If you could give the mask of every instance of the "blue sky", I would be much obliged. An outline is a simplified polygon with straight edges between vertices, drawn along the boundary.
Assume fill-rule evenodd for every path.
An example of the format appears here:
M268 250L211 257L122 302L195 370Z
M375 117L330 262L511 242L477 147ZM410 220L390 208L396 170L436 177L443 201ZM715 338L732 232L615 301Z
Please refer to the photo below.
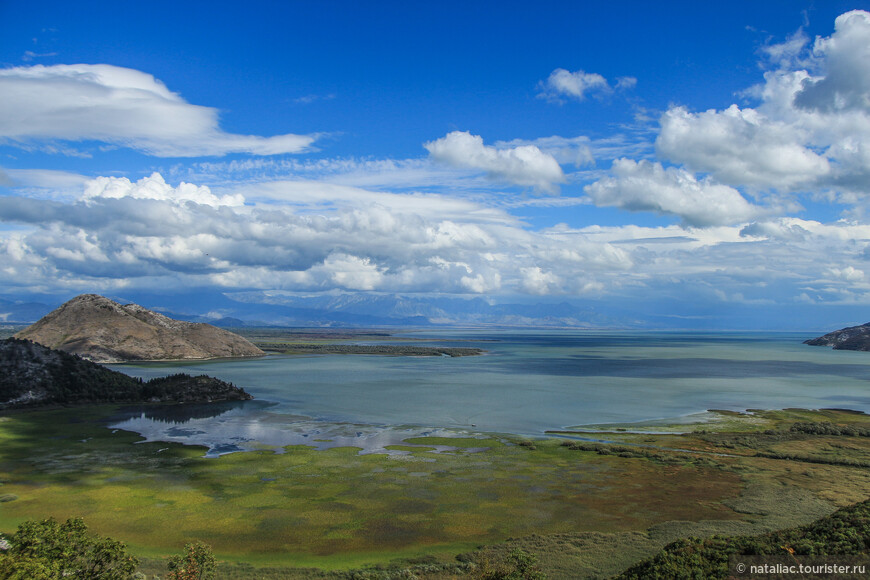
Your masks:
M86 291L113 295L162 294L169 309L175 292L312 294L346 292L481 296L497 301L569 301L603 308L647 304L645 312L680 317L732 309L757 313L760 325L801 317L862 322L870 315L870 13L870 2L692 2L369 2L0 2L0 287L4 296L65 298Z

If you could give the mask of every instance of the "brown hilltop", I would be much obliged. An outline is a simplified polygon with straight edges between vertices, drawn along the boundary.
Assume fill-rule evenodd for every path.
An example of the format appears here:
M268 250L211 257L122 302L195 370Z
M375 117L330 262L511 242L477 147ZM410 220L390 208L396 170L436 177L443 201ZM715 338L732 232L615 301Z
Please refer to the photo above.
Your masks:
M135 304L122 305L102 296L91 294L85 294L72 299L14 336L31 340L47 347L78 355L91 361L103 363L142 360L168 360L258 356L265 354L259 348L240 336L207 324L175 320Z

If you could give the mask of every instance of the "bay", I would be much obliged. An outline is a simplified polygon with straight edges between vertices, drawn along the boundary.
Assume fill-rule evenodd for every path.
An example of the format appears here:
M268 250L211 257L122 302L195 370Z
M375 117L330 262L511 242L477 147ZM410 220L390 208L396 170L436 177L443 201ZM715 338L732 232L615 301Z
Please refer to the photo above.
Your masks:
M254 404L237 405L212 417L159 419L134 409L112 427L137 431L149 440L167 440L208 445L212 454L266 445L278 449L284 444L357 445L371 453L415 434L442 434L445 429L455 432L488 432L540 435L547 430L587 424L622 423L678 418L712 409L846 408L870 412L870 354L803 345L810 333L712 333L438 329L393 336L394 345L409 341L434 346L478 347L488 352L480 357L397 357L366 355L267 356L259 359L113 365L116 370L146 378L174 373L209 374L245 388L258 399Z

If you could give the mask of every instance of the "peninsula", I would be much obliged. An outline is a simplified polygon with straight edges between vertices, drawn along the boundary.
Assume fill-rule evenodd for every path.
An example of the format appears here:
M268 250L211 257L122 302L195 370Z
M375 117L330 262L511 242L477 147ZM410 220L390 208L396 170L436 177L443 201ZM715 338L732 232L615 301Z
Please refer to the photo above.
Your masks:
M831 346L835 350L870 351L870 322L862 325L844 328L804 342L804 344L815 346Z
M222 401L249 400L254 398L242 389L224 381L203 375L196 377L180 374L143 381L74 355L22 339L11 338L0 341L0 409L23 408L85 404L149 402L198 403Z

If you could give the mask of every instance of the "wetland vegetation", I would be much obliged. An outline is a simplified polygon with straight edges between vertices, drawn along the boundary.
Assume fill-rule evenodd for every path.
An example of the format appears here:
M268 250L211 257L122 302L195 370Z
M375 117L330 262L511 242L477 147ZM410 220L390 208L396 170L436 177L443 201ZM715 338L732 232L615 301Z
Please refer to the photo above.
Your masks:
M461 347L427 346L422 341L405 338L399 345L386 342L395 339L391 333L379 331L347 329L338 331L334 330L251 328L235 329L238 334L245 337L262 350L268 352L294 355L313 354L323 355L342 354L395 356L440 356L457 357L482 355L485 351L479 348Z
M10 533L27 519L82 517L96 533L125 541L147 575L166 574L166 557L196 539L213 546L221 578L272 577L388 577L405 569L422 578L452 578L489 562L503 562L513 549L537 558L539 569L550 578L605 577L615 575L674 541L688 536L751 535L807 524L840 508L865 500L870 490L870 472L860 464L870 456L870 416L839 410L791 410L725 414L715 423L683 426L683 434L637 429L534 439L495 435L409 439L389 450L396 454L360 454L357 448L314 449L303 445L205 458L202 448L141 440L136 434L104 427L114 407L19 412L0 418L0 493L9 499L0 504L0 531Z

